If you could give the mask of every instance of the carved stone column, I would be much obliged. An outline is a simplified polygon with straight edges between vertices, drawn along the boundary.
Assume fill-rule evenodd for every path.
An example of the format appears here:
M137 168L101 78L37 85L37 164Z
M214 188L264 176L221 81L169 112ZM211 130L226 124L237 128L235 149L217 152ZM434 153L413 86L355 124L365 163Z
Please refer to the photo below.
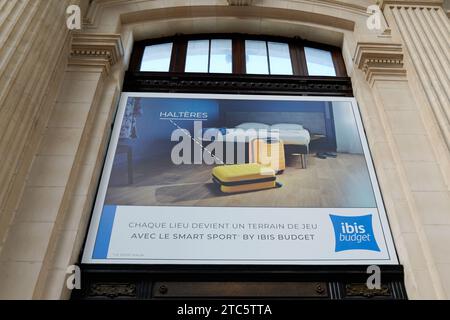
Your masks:
M415 1L384 1L384 9L385 13L392 22L398 29L404 42L418 75L419 79L434 113L448 149L450 151L450 57L450 22L442 6L442 1L430 1L413 2Z
M30 1L9 0L0 2L0 164L0 251L14 216L14 212L22 192L24 183L36 149L44 123L46 122L62 76L67 55L69 30L65 27L65 9L69 3L74 1L64 0ZM16 267L2 265L7 269ZM4 269L0 263L0 272Z
M418 184L412 195L422 215L419 220L423 230L423 236L429 244L430 256L426 262L433 271L433 279L435 283L442 282L441 288L437 285L441 297L449 298L450 276L450 252L441 244L450 242L450 92L450 22L443 7L443 0L401 1L390 0L383 3L383 10L389 24L402 40L408 57L407 63L410 71L408 77L412 92L418 104L418 109L423 121L429 144L432 148L431 157L436 163L435 175L439 174L442 184L429 187L425 193L425 185L430 185L434 175L423 175L421 185Z
M121 59L123 52L120 35L89 34L77 33L73 35L67 68L49 120L43 133L42 141L36 153L10 235L6 240L0 261L19 261L34 265L34 272L24 276L22 270L9 270L5 279L1 279L0 297L5 298L46 298L59 299L65 287L66 267L76 262L85 233L85 228L83 215L88 207L89 195L95 193L90 190L96 170L100 167L98 159L89 155L89 150L94 149L98 155L98 150L106 144L103 133L100 129L108 127L113 113L112 107L119 94L119 86L110 74L113 66ZM7 284L24 290L19 293L9 293Z
M408 293L412 298L449 298L443 287L449 287L450 265L446 263L445 252L440 249L439 241L450 242L450 199L441 161L433 145L438 142L434 140L430 128L437 127L429 122L423 114L424 107L418 97L422 93L414 89L414 72L401 44L383 43L358 43L354 57L355 64L361 71L372 89L364 94L370 94L374 99L376 108L365 120L366 125L371 127L368 134L375 163L378 163L377 172L382 186L389 186L389 192L382 192L392 227L401 263L405 266L406 282ZM358 98L361 102L366 98L359 93ZM373 135L380 131L379 137ZM379 129L374 130L375 124Z

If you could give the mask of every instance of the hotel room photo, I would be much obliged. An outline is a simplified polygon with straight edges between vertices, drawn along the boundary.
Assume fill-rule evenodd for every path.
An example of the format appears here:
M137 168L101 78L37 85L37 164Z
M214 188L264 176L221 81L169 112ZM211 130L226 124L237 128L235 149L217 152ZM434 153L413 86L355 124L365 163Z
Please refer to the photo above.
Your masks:
M376 207L375 199L365 158L351 103L347 101L310 101L166 98L130 97L126 104L105 201L106 205L162 206L243 207L364 208ZM247 184L228 189L220 185L218 173L254 169L259 163L274 170L273 184L261 183L252 188ZM186 134L186 141L192 145L190 154L183 150L179 155L183 159L193 160L175 164L172 156L182 140L172 141L172 133L177 129ZM211 148L211 139L207 139L207 133L216 132L224 140L216 143L223 143L223 153ZM275 161L261 163L258 153L263 152ZM206 163L200 156L206 152L215 160L213 164ZM256 137L248 132L257 132Z

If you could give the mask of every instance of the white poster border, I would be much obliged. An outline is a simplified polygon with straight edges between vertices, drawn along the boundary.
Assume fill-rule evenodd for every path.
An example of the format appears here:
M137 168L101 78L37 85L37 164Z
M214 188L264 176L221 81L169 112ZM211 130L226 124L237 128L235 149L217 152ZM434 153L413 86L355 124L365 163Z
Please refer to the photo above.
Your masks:
M325 264L334 265L350 264L355 265L386 264L399 264L398 259L385 208L374 166L364 129L358 105L356 99L351 97L326 97L266 95L229 94L177 93L157 93L126 92L122 93L115 120L102 173L97 195L84 248L82 259L82 264L147 264L149 265L161 263L149 262L144 259L140 260L123 260L93 259L92 257L103 207L111 174L127 102L129 98L160 98L183 99L249 100L278 101L291 101L346 102L351 103L360 139L363 149L376 202L381 227L389 257L389 262L384 262L377 260L371 260L353 261L337 260ZM180 261L177 263L172 261L173 264L198 264L202 262L192 262ZM300 264L324 264L316 261L305 261ZM173 211L182 207L173 206ZM245 263L258 265L267 263ZM237 207L234 209L238 210L241 208ZM286 264L281 261L280 264Z

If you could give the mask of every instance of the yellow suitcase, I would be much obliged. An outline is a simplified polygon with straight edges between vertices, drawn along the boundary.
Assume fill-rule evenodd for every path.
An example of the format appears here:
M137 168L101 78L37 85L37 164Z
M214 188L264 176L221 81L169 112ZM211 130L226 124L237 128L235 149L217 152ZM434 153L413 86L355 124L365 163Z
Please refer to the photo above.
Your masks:
M282 174L286 167L285 156L285 151L284 144L282 140L272 138L268 138L264 139L259 138L251 141L250 147L249 151L250 157L250 162L252 162L271 167L278 174Z
M212 172L214 183L219 186L221 191L225 193L235 193L253 191L278 187L280 186L276 181L275 171L271 167L266 167L256 163L250 163L248 164L227 165L215 167Z

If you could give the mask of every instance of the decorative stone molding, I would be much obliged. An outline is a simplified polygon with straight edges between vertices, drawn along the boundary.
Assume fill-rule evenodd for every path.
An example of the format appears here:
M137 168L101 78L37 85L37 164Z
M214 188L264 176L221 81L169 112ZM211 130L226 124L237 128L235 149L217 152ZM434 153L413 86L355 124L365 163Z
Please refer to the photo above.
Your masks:
M103 296L108 298L127 297L136 297L136 285L133 283L95 283L90 285L90 289L88 295L91 296Z
M448 107L450 104L450 84L448 80L448 76L450 68L450 62L448 56L448 31L450 26L442 6L442 1L432 6L418 5L414 6L410 4L388 6L390 7L384 10L391 16L399 31L417 74L418 79L422 88L424 89L426 97L431 107L446 145L447 152L450 152L450 110Z
M75 33L73 34L69 65L74 66L103 67L106 72L109 72L109 69L119 61L123 55L124 50L123 49L121 38L119 34L102 34L80 33Z
M227 0L229 5L234 6L248 6L252 4L253 0Z
M335 77L331 78L327 77L316 77L312 79L305 77L296 77L296 79L287 79L284 77L271 78L269 83L264 77L235 75L215 76L212 80L209 74L202 75L202 74L191 75L185 74L178 74L174 76L162 74L143 75L138 73L133 73L127 72L125 78L124 91L135 92L142 92L155 91L162 92L170 90L170 92L204 92L227 93L235 93L237 90L242 93L251 94L271 94L304 95L335 96L353 96L351 82L349 78Z
M387 6L394 7L398 6L400 7L402 6L413 7L422 6L420 7L429 6L436 6L440 7L443 6L443 0L382 0L380 4L381 8L383 9Z
M354 57L355 65L366 74L366 80L371 84L373 84L377 77L404 77L406 74L406 70L404 67L404 56L402 46L401 44L366 43L358 43Z
M345 288L346 294L349 297L363 297L367 298L380 297L388 297L392 295L391 291L387 285L382 285L381 288L377 289L369 289L365 283L350 283L352 284L347 284Z

